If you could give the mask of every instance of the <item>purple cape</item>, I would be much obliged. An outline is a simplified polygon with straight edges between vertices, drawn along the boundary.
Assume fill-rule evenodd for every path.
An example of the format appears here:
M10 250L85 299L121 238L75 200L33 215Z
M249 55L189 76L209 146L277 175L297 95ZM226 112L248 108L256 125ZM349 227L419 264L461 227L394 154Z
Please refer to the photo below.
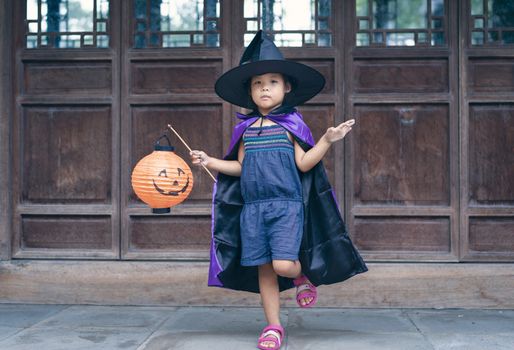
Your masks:
M340 282L357 274L367 271L367 267L350 239L340 213L323 165L321 161L307 172L301 174L304 209L304 231L299 256L303 272L314 285L329 284ZM210 262L208 285L259 293L257 267L245 267L240 265L241 250L240 229L240 215L243 205L239 178L219 173L213 189ZM289 131L305 151L315 146L312 134L299 112L294 109L288 113L267 115L266 117ZM255 115L245 115L237 113L237 117L243 120L234 129L228 152L224 158L226 160L237 160L238 145L245 130L260 117ZM279 276L279 287L281 291L294 287L292 279Z

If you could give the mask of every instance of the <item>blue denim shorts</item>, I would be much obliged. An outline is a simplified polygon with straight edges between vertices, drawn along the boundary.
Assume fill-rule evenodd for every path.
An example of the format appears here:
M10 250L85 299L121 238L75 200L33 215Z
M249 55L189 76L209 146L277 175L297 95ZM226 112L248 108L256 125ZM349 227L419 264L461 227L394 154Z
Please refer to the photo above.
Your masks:
M303 232L303 204L301 200L276 199L251 202L244 205L241 215L241 232L242 250L241 265L246 266L257 266L272 262L272 260L298 260L298 256Z

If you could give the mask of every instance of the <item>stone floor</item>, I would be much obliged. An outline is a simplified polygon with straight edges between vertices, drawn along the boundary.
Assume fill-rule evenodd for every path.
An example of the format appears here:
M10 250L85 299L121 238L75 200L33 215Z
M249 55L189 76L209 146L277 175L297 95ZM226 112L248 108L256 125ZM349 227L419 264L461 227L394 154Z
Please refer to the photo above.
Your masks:
M0 304L0 350L21 350L132 349L136 350L187 349L201 350L256 349L256 341L260 331L265 324L262 310L257 308L171 307L57 305ZM282 322L286 328L286 337L282 349L306 349L397 350L434 349L491 350L514 349L514 310L412 309L341 309L321 308L304 310L296 308L282 309Z

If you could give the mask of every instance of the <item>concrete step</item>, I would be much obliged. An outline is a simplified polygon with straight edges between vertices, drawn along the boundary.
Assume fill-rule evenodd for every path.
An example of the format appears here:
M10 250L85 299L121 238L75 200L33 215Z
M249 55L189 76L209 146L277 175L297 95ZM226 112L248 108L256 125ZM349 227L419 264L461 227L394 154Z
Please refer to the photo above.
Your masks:
M201 350L255 349L259 333L266 324L261 308L217 307L176 307L112 306L0 304L0 349L5 350L96 350L122 349L129 350L160 350L164 349ZM286 338L281 350L306 349L399 350L428 349L481 350L485 349L504 350L514 350L514 310L460 309L409 309L283 308L281 312L281 320L286 330Z

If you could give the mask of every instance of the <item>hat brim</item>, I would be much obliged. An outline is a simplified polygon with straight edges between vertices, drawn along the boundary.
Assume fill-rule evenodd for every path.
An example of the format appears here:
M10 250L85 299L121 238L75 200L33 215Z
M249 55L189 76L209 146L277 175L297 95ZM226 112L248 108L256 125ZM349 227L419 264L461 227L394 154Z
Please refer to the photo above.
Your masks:
M306 65L297 62L284 60L262 60L260 61L248 63L234 68L223 74L215 83L215 91L222 99L236 105L246 108L251 109L255 108L255 105L245 85L245 84L251 77L268 73L281 73L291 78L293 87L292 91L287 93L282 104L290 106L297 106L302 104L312 98L322 90L325 84L325 78L316 70Z

